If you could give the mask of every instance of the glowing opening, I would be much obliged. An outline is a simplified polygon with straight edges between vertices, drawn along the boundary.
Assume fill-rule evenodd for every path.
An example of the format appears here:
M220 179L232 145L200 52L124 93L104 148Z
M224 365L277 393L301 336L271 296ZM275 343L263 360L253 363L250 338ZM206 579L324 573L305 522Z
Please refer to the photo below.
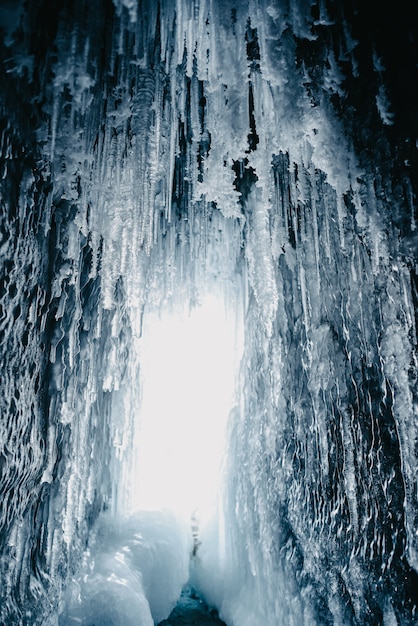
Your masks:
M150 314L144 321L143 337L141 349L141 402L136 443L136 476L135 505L142 509L160 510L168 508L188 517L195 512L200 516L212 508L219 489L220 465L223 452L226 421L234 400L235 380L240 341L237 314L228 313L223 302L215 297L208 297L201 306L189 312L184 311L170 312L162 315Z

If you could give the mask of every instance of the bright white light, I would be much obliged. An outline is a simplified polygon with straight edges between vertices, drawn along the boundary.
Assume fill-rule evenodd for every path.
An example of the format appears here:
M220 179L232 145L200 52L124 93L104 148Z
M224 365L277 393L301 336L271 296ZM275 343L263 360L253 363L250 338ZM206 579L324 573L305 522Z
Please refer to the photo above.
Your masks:
M227 317L223 302L214 297L208 297L200 307L188 312L167 313L160 318L155 314L145 319L141 352L141 374L142 396L137 433L136 506L142 509L160 509L169 508L188 517L195 511L202 514L211 508L219 488L219 466L223 451L226 420L233 403L236 368L237 342L237 318Z

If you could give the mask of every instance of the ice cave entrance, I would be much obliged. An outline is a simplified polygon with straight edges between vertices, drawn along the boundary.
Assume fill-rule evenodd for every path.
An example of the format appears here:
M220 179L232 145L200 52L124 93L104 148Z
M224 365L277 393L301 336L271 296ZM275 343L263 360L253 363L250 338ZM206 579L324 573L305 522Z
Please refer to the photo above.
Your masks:
M200 518L210 512L216 501L219 491L227 418L234 401L236 375L242 343L241 336L241 321L236 311L232 311L221 297L207 296L198 307L191 310L186 306L177 306L172 310L161 313L151 312L144 315L140 360L141 364L141 396L135 443L135 478L134 507L146 510L170 509L187 518L196 515Z

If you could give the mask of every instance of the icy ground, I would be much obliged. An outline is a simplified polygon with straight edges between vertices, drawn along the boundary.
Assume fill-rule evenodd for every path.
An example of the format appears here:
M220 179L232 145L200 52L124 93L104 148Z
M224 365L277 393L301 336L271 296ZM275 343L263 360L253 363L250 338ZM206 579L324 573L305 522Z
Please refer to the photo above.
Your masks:
M123 519L108 515L103 516L91 541L91 549L86 552L79 576L73 579L64 596L59 622L60 626L72 626L78 624L86 626L111 624L121 626L152 626L166 617L175 605L183 586L189 578L189 559L192 539L190 529L170 511L158 512L140 512Z

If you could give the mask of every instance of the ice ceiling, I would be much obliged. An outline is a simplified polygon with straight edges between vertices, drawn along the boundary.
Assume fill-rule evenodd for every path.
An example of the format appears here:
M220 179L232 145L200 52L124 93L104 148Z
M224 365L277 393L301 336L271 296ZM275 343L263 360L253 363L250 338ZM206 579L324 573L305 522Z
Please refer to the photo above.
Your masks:
M388 10L354 0L258 0L234 1L38 0L0 4L1 234L1 382L0 463L1 597L0 620L6 624L57 624L65 588L76 577L96 521L107 511L119 515L135 502L133 479L141 439L138 415L146 357L142 353L150 316L184 309L194 311L212 295L220 301L228 319L242 329L242 359L236 373L234 405L226 425L226 447L215 521L202 538L200 583L230 626L327 624L413 624L417 618L418 535L416 329L416 111L413 87L416 83L416 31L409 7L402 2ZM177 364L161 363L160 398L171 395L170 386ZM232 335L216 331L213 336L227 344ZM210 386L217 399L220 383L215 378Z

